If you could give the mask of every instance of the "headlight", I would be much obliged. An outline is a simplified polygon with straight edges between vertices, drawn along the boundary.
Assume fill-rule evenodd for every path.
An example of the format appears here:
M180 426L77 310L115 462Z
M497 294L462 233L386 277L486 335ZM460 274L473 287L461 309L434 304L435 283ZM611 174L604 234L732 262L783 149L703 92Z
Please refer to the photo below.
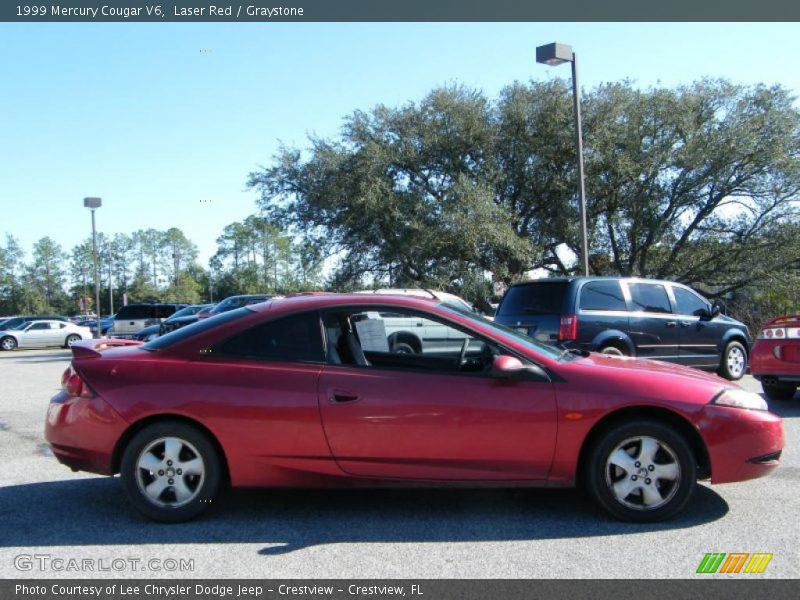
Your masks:
M712 404L752 410L768 410L767 403L760 395L740 389L726 389L715 397L711 402Z

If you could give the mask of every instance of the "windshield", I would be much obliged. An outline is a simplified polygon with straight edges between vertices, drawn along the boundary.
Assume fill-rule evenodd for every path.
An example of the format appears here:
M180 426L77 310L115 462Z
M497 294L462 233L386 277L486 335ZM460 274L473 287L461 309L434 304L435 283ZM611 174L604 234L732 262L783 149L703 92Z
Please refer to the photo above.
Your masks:
M198 312L204 307L199 305L197 306L189 306L179 310L171 315L170 320L182 317L185 317L194 315Z
M564 357L563 349L544 344L516 330L485 318L473 312L448 303L442 303L438 305L442 308L479 323L497 330L507 337L512 338L516 341L521 343L536 353L544 355L554 359L560 359Z

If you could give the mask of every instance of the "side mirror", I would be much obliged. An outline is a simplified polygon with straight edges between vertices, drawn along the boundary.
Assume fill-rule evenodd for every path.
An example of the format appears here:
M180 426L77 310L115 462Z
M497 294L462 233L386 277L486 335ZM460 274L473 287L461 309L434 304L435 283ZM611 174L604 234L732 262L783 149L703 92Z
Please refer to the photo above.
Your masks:
M549 381L548 375L541 367L534 365L524 365L518 358L505 355L495 356L492 365L491 373L495 377L501 379L513 380L526 379L539 379L545 381Z
M714 318L720 315L721 311L720 305L716 302L712 305L711 309L710 318Z

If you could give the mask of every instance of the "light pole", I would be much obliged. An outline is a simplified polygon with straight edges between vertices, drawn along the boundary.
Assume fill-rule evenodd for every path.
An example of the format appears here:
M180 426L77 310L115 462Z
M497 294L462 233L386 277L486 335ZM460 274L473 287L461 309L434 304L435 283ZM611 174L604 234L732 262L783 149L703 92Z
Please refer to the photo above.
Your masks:
M584 274L589 276L587 228L585 194L584 167L582 133L578 72L578 60L577 55L569 45L558 43L551 43L536 48L536 62L552 66L556 66L570 61L572 68L573 101L575 120L575 132L578 160L579 188L579 200L581 224L582 246L582 258Z
M111 250L111 242L107 242L108 264L109 288L109 304L110 310L109 315L112 316L114 315L113 304L113 258Z
M95 210L101 206L102 202L101 198L95 197L86 197L84 200L84 207L89 208L91 212L92 224L93 257L94 273L95 299L95 306L97 313L97 328L94 337L99 339L101 330L100 315L99 290L99 278L98 261L96 237L95 214Z

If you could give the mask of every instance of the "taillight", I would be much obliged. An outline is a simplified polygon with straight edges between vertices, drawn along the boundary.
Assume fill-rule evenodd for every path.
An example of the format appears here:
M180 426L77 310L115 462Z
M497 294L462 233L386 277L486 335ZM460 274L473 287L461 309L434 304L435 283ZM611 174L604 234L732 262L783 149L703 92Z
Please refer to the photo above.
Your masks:
M568 315L566 316L562 316L560 320L559 331L559 341L575 341L577 338L577 317L574 315Z
M64 373L62 376L62 387L70 396L90 398L96 396L93 392L85 383L78 373L70 366Z

